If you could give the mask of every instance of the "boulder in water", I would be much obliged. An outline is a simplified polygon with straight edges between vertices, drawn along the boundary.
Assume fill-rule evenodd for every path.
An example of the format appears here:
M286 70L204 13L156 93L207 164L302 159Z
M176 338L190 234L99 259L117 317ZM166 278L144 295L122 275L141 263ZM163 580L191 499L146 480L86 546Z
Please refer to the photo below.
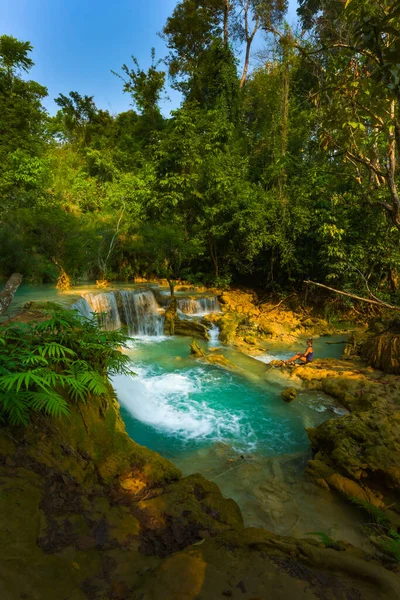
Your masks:
M296 399L297 395L297 390L293 387L288 387L283 390L281 394L282 399L286 402L289 403Z

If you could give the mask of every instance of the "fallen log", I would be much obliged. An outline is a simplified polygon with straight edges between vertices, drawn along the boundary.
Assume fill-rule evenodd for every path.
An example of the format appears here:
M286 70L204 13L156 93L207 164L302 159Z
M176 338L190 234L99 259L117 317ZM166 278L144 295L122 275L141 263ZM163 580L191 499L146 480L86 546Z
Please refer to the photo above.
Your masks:
M20 273L15 273L11 275L0 294L0 316L6 312L9 307L18 288L22 281L23 277Z
M379 300L374 300L365 298L352 294L335 289L330 287L323 284L308 280L305 280L304 283L314 285L344 296L374 305L378 306L382 308L387 308L393 310L400 311L400 307L389 304Z

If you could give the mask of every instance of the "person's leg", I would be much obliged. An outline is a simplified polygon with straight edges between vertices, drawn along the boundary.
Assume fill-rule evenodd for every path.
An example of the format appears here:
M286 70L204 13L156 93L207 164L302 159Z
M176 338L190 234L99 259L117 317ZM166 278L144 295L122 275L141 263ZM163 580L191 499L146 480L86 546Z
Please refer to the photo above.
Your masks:
M295 355L286 361L284 362L289 363L294 363L297 359L301 357L301 353L299 352L298 351Z

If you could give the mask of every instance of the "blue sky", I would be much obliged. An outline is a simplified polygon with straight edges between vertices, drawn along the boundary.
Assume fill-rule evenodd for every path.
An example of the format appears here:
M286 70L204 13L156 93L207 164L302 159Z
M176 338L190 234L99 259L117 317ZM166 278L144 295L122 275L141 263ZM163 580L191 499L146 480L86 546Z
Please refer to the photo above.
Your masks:
M82 94L93 95L97 106L114 114L128 109L130 104L129 96L122 93L122 83L110 70L119 71L122 64L131 64L130 55L135 55L142 68L147 68L151 62L150 53L152 47L156 47L156 56L160 58L166 55L165 43L157 36L178 0L116 0L113 4L108 0L0 0L0 13L1 33L12 35L24 41L30 41L34 48L32 58L36 64L29 77L48 87L49 95L44 104L52 115L58 109L53 100L60 93L67 94L73 90ZM170 101L164 102L163 110L165 114L179 105L179 94L169 89ZM295 16L296 0L290 0L289 22L293 22Z

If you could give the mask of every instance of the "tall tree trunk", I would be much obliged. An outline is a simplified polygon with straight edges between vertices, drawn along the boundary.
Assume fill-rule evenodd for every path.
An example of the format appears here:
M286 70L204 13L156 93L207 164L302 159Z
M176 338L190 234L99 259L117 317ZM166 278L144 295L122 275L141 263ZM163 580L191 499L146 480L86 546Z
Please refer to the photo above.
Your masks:
M7 310L10 305L17 290L22 281L23 277L20 273L15 273L10 276L3 289L0 293L0 315L3 315Z
M396 180L397 167L396 144L396 135L395 102L393 99L391 106L392 123L389 128L389 141L388 156L389 160L388 175L387 179L392 201L392 210L391 214L393 223L398 227L400 227L400 198Z
M284 190L286 182L286 169L284 165L284 161L287 151L289 123L289 104L290 82L290 71L289 58L287 48L284 48L283 55L283 73L281 111L281 149L280 147L281 159L283 164L279 178L278 183L281 197L284 198Z
M224 25L223 29L224 39L224 44L228 46L229 40L229 15L231 7L231 3L230 0L225 0L224 7Z
M210 234L208 237L209 247L211 258L214 266L215 276L217 279L219 276L219 266L217 252L216 244L214 239Z
M253 30L250 35L249 30L248 14L250 7L250 2L248 1L243 5L245 26L246 48L245 61L242 75L240 83L240 88L242 88L245 82L247 77L250 59L250 54L251 48L254 38L259 26L259 17L260 16L256 15L255 20L255 24Z
M282 157L285 157L287 151L288 133L289 111L289 102L290 80L290 71L289 62L287 54L285 50L283 58L283 78L282 101L282 118L281 141L281 153Z

